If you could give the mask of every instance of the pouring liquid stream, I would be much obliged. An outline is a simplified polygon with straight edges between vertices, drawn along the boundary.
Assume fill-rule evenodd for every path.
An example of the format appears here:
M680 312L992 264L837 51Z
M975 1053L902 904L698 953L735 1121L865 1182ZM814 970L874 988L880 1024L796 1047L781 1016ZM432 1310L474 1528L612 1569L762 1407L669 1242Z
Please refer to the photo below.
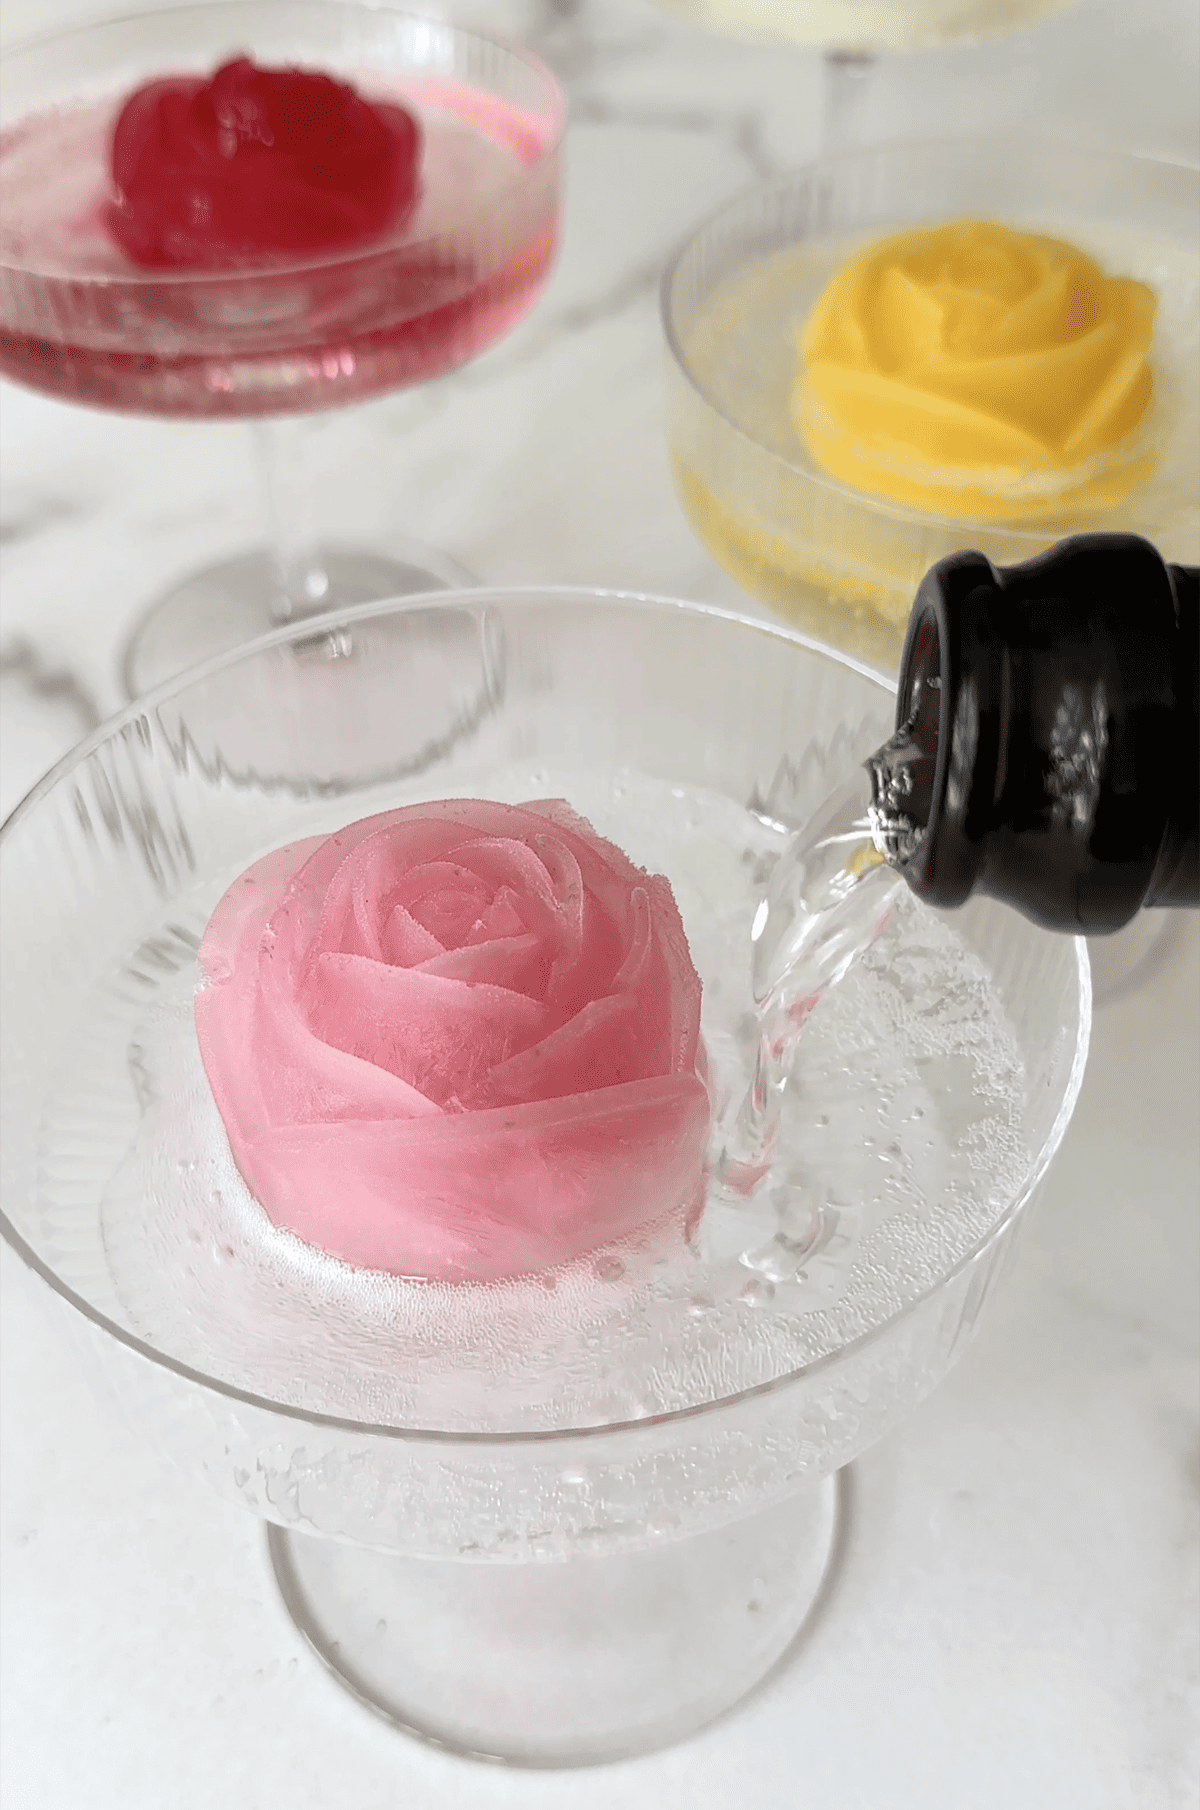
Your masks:
M773 868L751 928L756 1047L752 1081L729 1123L713 1174L727 1201L750 1201L770 1171L793 1054L807 1020L829 988L837 985L882 931L903 880L895 865L910 852L917 831L905 808L920 789L930 757L923 741L904 727L866 763L869 780L858 774L831 795L802 829L790 837Z

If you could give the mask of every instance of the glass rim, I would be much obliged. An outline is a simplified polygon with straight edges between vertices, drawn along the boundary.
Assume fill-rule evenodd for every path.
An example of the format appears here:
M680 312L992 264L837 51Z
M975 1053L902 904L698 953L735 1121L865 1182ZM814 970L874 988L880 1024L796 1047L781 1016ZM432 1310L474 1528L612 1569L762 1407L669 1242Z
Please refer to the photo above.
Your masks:
M444 242L437 235L409 240L386 234L352 247L304 259L238 268L194 270L142 268L131 263L126 270L73 274L45 270L33 262L0 255L0 270L23 279L104 290L192 287L199 290L265 283L348 270L377 258L425 253ZM281 12L291 7L334 18L403 19L434 28L442 35L496 48L523 65L542 83L549 133L535 158L522 162L513 179L479 209L490 213L498 201L518 193L561 149L568 119L569 101L564 86L546 62L518 39L473 28L447 17L380 0L253 0L254 5ZM246 11L245 0L180 0L133 13L123 12L21 39L0 53L0 68L7 70L23 55L41 52L120 27L162 21L181 14L229 14L234 20ZM41 109L34 109L5 124L2 131L11 132Z
M893 141L841 151L746 186L737 194L709 211L679 242L666 263L659 285L660 315L664 338L675 368L695 397L744 444L788 469L816 489L832 494L838 501L892 520L908 529L935 529L959 535L988 530L1028 543L1031 556L1066 531L1044 524L1000 521L981 523L920 510L857 490L819 470L801 466L764 445L730 416L700 383L676 329L673 290L684 261L714 228L766 197L794 189L844 165L939 150L951 156L959 151L988 150L1006 158L1049 159L1070 155L1106 164L1191 175L1200 199L1200 164L1068 140L1011 133Z
M778 1395L853 1358L911 1320L961 1275L983 1260L1024 1209L1049 1169L1074 1111L1085 1067L1091 1028L1091 979L1085 939L1075 936L1078 1019L1070 1071L1056 1117L1007 1208L985 1235L944 1274L883 1321L831 1352L770 1379L707 1401L635 1419L570 1427L501 1431L466 1431L375 1423L302 1408L245 1390L179 1361L123 1328L61 1280L0 1209L0 1239L65 1304L133 1354L187 1382L233 1402L310 1426L419 1445L501 1449L554 1447L645 1433L733 1410L748 1402ZM188 688L246 660L328 628L331 633L380 616L401 616L435 608L551 604L573 608L626 606L655 615L677 614L712 619L757 631L856 673L887 695L895 686L870 666L787 625L728 608L631 590L540 584L441 590L357 605L287 625L182 672L115 713L67 753L31 789L0 826L0 850L21 821L96 750L139 719Z

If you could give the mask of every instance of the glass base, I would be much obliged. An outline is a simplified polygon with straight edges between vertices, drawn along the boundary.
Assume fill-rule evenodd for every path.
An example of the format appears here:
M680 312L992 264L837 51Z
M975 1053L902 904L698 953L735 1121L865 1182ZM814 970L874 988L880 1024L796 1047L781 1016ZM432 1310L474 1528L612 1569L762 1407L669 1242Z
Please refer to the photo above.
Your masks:
M280 588L270 553L258 549L201 571L180 582L149 609L128 643L122 666L122 683L129 699L137 698L178 673L279 627L288 619L280 612ZM319 559L329 583L320 605L305 614L320 615L333 609L400 596L474 585L476 579L453 559L421 544L392 542L396 550L385 553L338 545L320 548Z
M338 1681L368 1707L411 1735L463 1756L524 1767L572 1767L608 1762L668 1745L704 1727L763 1681L811 1623L836 1574L847 1516L845 1472L809 1484L801 1493L725 1527L653 1548L555 1563L489 1563L396 1556L268 1526L268 1546L277 1581L291 1618Z
M1120 930L1110 935L1087 938L1094 1006L1102 1006L1120 999L1143 985L1158 968L1169 949L1176 926L1177 914L1169 909L1149 908L1141 911Z

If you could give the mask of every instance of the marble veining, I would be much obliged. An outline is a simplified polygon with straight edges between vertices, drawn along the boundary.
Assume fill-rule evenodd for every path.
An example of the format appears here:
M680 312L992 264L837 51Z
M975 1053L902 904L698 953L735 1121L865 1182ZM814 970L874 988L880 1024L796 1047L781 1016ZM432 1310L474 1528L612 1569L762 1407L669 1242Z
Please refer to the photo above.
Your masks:
M795 1810L798 1795L829 1810L1183 1810L1200 1769L1197 1528L1197 997L1200 939L1189 921L1150 980L1099 1018L1080 1109L995 1313L953 1377L902 1430L856 1466L856 1511L844 1567L815 1640L767 1692L697 1742L622 1769L571 1778L571 1810L723 1810L748 1798L761 1810ZM658 280L664 259L700 217L747 185L811 158L818 146L820 61L728 43L634 0L467 0L465 15L529 39L566 81L571 99L563 256L543 303L507 343L441 383L304 427L325 530L370 543L407 530L445 547L483 580L622 585L755 609L693 539L674 500L663 442ZM91 1393L60 1330L4 1262L4 1553L7 1671L0 1781L5 1801L35 1810L210 1810L214 1804L547 1810L567 1800L561 1781L465 1770L374 1725L325 1681L272 1601L253 1519L191 1492ZM262 529L249 435L239 426L173 424L89 413L6 387L0 397L0 815L119 702L119 651L136 618L174 577L255 543ZM1198 30L1190 0L1082 0L1072 11L1010 38L883 64L863 102L865 139L1034 128L1195 162ZM4 40L95 14L98 0L7 0Z

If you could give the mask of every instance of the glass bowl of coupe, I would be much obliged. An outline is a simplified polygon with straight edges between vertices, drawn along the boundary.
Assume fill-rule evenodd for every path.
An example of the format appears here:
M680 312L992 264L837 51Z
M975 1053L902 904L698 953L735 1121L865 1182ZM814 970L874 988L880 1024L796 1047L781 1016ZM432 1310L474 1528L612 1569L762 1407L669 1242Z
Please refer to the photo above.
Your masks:
M844 1467L897 1423L950 1370L989 1300L1074 1108L1085 1061L1091 1002L1084 948L985 900L943 919L903 892L867 953L809 1012L793 1054L776 1135L756 1185L731 1198L710 1140L746 1081L753 920L785 837L891 733L894 702L882 679L787 629L688 604L596 592L510 589L368 605L278 632L164 686L85 741L13 814L1 840L4 1237L39 1281L95 1376L170 1462L260 1517L288 1611L339 1681L399 1727L459 1752L526 1765L592 1764L678 1740L741 1698L781 1659L836 1576Z
M680 499L701 540L743 585L810 635L894 673L917 583L936 561L961 548L977 549L1003 566L1021 562L1067 534L1098 528L1144 534L1170 561L1194 564L1200 556L1200 367L1194 325L1200 278L1194 229L1200 186L1196 170L1100 150L983 139L849 151L746 193L704 224L666 270L661 301L668 352L668 442Z
M239 0L239 4L192 4L86 26L15 48L1 59L0 374L71 403L198 422L237 418L253 423L270 543L179 582L146 614L124 656L129 695L279 624L337 606L469 582L449 556L393 535L379 548L325 540L305 457L306 417L428 382L476 357L517 324L542 294L557 250L564 95L553 75L529 52L415 11L321 0Z

